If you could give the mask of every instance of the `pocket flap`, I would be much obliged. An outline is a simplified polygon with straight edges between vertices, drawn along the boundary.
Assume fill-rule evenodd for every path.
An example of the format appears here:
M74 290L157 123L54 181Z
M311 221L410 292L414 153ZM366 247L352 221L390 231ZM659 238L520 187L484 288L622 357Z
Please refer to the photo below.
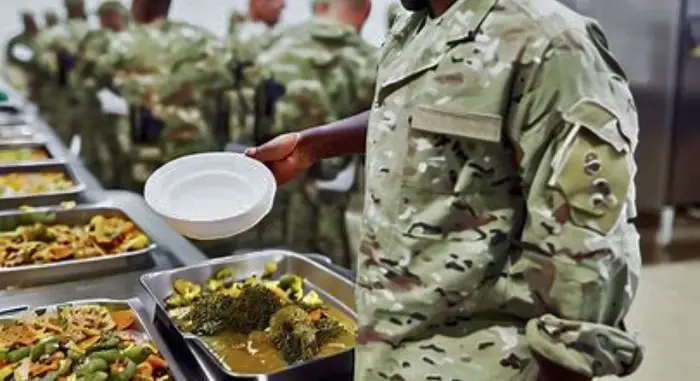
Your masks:
M443 109L432 106L420 105L415 108L411 114L410 125L413 129L439 134L443 134L468 138L491 142L500 142L502 137L502 125L503 121L502 117L497 115L462 112L457 112L450 110Z

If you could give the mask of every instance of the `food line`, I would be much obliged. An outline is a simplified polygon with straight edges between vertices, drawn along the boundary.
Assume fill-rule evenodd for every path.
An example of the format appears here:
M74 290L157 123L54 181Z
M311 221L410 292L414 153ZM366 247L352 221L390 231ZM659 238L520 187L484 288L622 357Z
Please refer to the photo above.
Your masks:
M92 246L93 250L107 250L117 238L99 235L95 226L107 220L120 227L133 223L129 228L148 237L148 243L139 242L135 248L83 260L74 258L46 263L31 263L13 268L0 265L0 317L1 321L36 308L92 300L95 308L120 304L129 307L138 318L140 328L151 338L170 368L170 378L153 378L187 380L267 379L271 380L324 379L342 380L351 378L352 350L345 350L314 361L308 358L301 363L255 375L248 375L242 370L231 369L197 338L178 329L165 307L168 292L174 292L173 281L176 277L211 276L216 269L229 266L235 278L242 280L273 265L280 268L278 276L293 274L305 282L305 286L318 293L328 305L354 318L353 285L347 274L340 273L328 263L297 254L274 250L211 261L197 248L173 230L159 217L152 213L140 196L130 192L105 190L80 162L74 153L62 144L55 132L28 106L25 122L0 125L0 187L11 190L16 182L27 182L25 173L57 172L65 174L66 184L59 182L60 190L42 185L30 194L0 193L0 245L16 245L11 250L42 248L49 253L51 249L35 235L70 234L69 226L85 226L74 230L75 237L61 238ZM126 364L133 365L122 355L120 362L112 363L109 369L93 369L96 379L118 366L124 371ZM8 365L0 353L0 379L10 370L21 369L20 362ZM65 372L86 372L90 359L82 358L83 366L61 367ZM4 139L3 131L23 134L21 140ZM45 379L57 376L58 370L46 367ZM13 358L27 348L17 346ZM149 364L138 364L140 373ZM25 205L33 207L30 211L19 209ZM73 201L71 206L60 205L66 201ZM130 237L137 241L142 238L137 234ZM0 333L0 352L4 350ZM297 305L301 300L287 303ZM12 173L12 178L2 177ZM48 361L45 355L41 361Z

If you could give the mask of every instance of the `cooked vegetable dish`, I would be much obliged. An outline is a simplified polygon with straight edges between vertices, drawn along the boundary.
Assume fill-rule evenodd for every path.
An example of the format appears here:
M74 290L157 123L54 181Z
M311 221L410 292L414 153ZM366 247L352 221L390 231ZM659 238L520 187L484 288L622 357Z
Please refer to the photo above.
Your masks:
M99 215L92 218L87 225L72 226L61 224L51 224L39 222L32 224L20 226L12 231L0 233L0 267L9 267L56 262L74 259L84 259L114 255L146 248L150 245L149 238L131 222L121 217L107 217Z
M262 276L254 275L243 281L237 282L232 279L234 273L228 268L221 269L202 286L179 278L173 282L174 293L166 299L166 304L170 314L183 331L197 334L209 347L226 367L234 372L246 374L262 374L277 371L291 365L341 352L354 346L356 338L356 326L348 317L338 310L324 302L314 290L305 292L304 279L294 275L285 275L273 280L277 267L270 264Z
M168 366L147 334L136 329L136 318L132 309L111 310L103 305L77 305L57 308L41 314L30 312L12 321L0 322L0 381L123 381L172 380Z
M49 153L45 149L32 147L26 147L28 148L5 149L0 150L0 163L24 162L25 161L40 161L49 159L50 157Z
M32 195L44 193L64 191L75 187L76 185L64 172L43 172L41 173L11 173L0 175L0 197L5 197L23 195Z

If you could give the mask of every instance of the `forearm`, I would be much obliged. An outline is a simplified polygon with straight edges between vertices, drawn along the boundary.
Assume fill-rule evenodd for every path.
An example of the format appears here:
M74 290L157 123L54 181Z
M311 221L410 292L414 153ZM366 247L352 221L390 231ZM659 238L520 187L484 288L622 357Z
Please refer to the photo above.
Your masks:
M365 150L367 127L369 120L370 111L366 111L359 114L322 126L305 130L301 132L301 138L302 144L308 144L311 152L315 160L319 160L332 157L345 156L359 154L363 154Z

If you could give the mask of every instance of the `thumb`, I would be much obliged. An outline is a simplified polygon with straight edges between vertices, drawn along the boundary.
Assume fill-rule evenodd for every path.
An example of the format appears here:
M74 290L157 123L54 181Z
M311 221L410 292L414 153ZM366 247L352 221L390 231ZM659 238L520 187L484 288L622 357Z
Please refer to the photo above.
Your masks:
M246 150L245 154L250 157L263 162L279 161L285 158L291 154L296 146L300 135L299 133L294 133L292 134L286 134L278 137L258 147L253 147Z

